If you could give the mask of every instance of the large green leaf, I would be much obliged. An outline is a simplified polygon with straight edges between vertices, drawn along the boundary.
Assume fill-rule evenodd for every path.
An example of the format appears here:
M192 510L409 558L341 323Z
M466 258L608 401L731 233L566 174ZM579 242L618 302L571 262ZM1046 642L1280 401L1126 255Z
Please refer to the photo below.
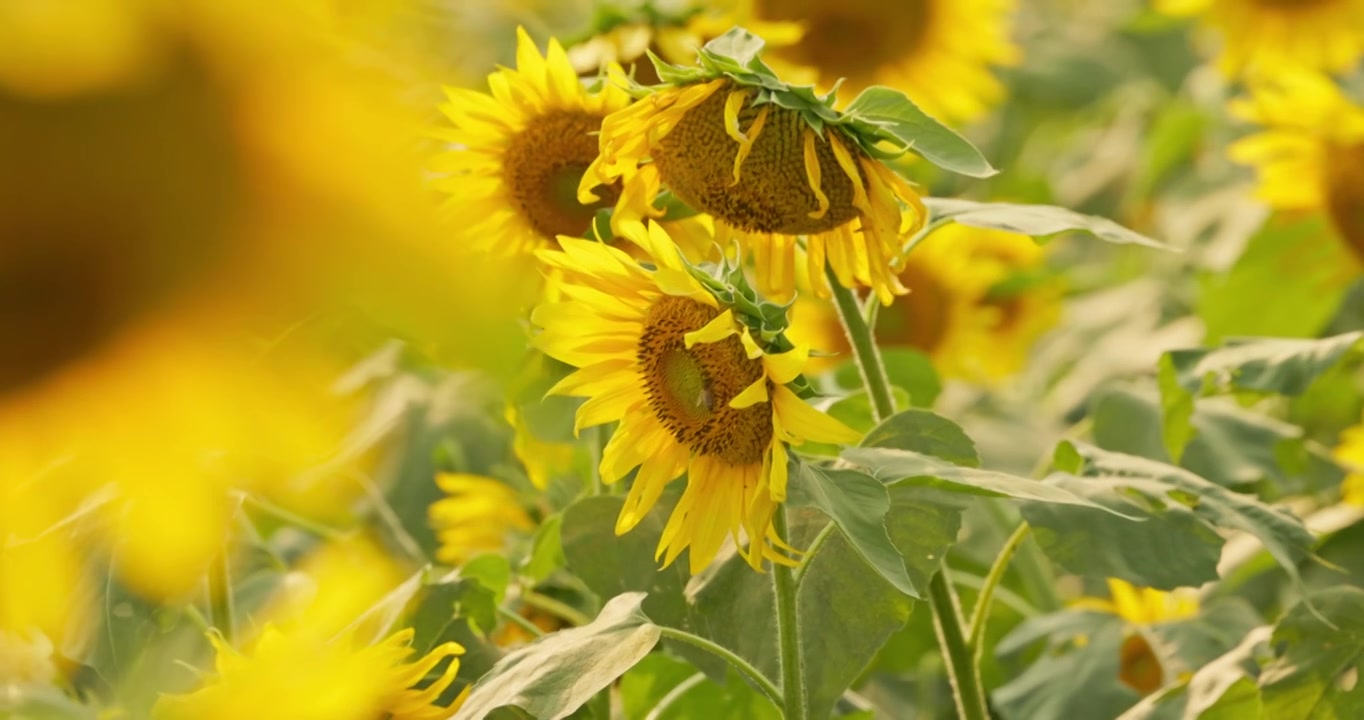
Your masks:
M1364 590L1340 586L1310 596L1311 606L1304 602L1291 609L1274 630L1271 643L1283 653L1263 670L1260 681L1264 704L1264 717L1276 720L1296 720L1364 717L1364 686L1358 682L1364 670Z
M893 415L869 431L862 440L860 446L897 449L915 452L939 458L958 465L973 467L978 467L980 463L974 443L959 426L947 419L926 410L911 409Z
M882 86L873 86L865 89L848 106L844 112L845 117L854 124L868 126L902 147L907 147L937 166L964 175L981 178L994 175L998 172L969 141L922 111L903 92Z
M1301 395L1312 382L1358 348L1364 332L1355 332L1318 340L1306 340L1273 338L1228 340L1220 348L1176 350L1166 353L1161 360L1160 375L1166 446L1171 457L1177 460L1194 433L1191 423L1194 399L1199 396L1242 391L1288 395Z
M1037 505L1024 506L1023 512L1030 524L1052 531L1037 536L1044 550L1071 569L1082 567L1088 573L1117 576L1138 584L1167 589L1180 584L1196 584L1216 577L1215 561L1206 545L1220 545L1219 529L1252 533L1296 582L1299 578L1297 564L1309 556L1314 539L1298 519L1249 495L1233 492L1183 469L1141 457L1111 452L1080 443L1061 443L1057 455L1078 460L1081 476L1059 472L1049 477L1046 483L1085 497L1112 510L1142 516L1159 529L1144 535L1123 535L1117 543L1099 518ZM1087 528L1097 546L1087 549L1074 540L1076 528ZM1162 559L1153 552L1162 546L1170 553ZM1154 548L1139 547L1144 536L1145 542L1165 545ZM1203 559L1199 564L1189 559L1194 553ZM1113 525L1112 532L1123 532L1124 527Z
M640 606L646 596L642 593L628 593L611 599L595 620L587 625L550 634L506 655L491 671L476 683L466 701L452 718L456 720L476 720L503 706L519 707L533 717L551 720L567 717L599 691L608 686L651 651L659 639L660 629L645 616Z
M845 459L865 469L882 482L897 486L935 487L951 492L990 497L1011 497L1017 499L1105 508L1066 489L1032 479L1001 472L959 466L934 457L904 450L881 448L851 448L842 453Z
M925 202L934 219L948 219L958 224L987 229L1001 230L1036 237L1046 237L1068 231L1086 232L1110 243L1141 245L1165 249L1165 245L1120 225L1107 218L1082 214L1068 209L1054 206L1005 203L989 203L947 198L926 198Z
M796 475L804 493L812 503L830 517L860 557L885 580L905 594L922 599L922 589L914 585L906 571L903 560L891 540L886 527L886 516L890 508L890 500L885 486L870 476L850 470L830 470L802 463Z

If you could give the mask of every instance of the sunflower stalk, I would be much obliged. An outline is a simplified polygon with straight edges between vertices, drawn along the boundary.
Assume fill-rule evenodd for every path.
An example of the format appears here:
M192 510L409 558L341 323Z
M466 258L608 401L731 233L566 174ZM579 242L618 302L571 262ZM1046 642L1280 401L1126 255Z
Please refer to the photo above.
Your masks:
M802 655L797 598L797 588L792 569L784 565L773 563L773 580L777 607L778 635L781 662L783 709L786 720L806 720L807 714L805 696L803 659ZM773 526L779 536L789 538L784 508L779 507L773 518Z
M946 562L929 583L928 599L934 618L934 625L950 680L959 717L965 720L988 720L989 716L975 653L967 640L957 598L951 586ZM827 274L839 315L854 352L854 356L877 422L883 421L896 411L890 384L870 327L861 313L861 309L853 292L839 283L831 269Z

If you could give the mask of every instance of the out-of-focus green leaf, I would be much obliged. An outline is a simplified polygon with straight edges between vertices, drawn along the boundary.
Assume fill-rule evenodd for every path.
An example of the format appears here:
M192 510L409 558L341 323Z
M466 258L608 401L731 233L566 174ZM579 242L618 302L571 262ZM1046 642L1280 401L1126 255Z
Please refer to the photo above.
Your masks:
M903 560L892 543L886 528L886 516L890 508L890 501L885 486L870 476L850 470L831 470L801 463L796 478L811 502L830 517L859 556L879 575L897 589L910 596L922 599L921 588L915 586L906 572Z
M899 347L881 348L882 360L888 379L894 388L903 390L907 395L909 401L901 403L897 393L897 407L931 407L942 390L942 383L929 357L918 350ZM860 371L855 361L850 360L837 368L834 375L835 381L840 387L852 390L860 390L862 386Z
M538 639L529 645L508 654L486 675L478 680L466 701L453 716L453 720L479 720L496 708L509 705L519 707L534 717L552 720L567 717L599 691L608 686L651 651L659 639L660 631L642 612L643 593L628 593L611 599L593 622L581 627L558 631Z
M457 577L431 585L424 589L420 600L411 614L407 624L414 629L413 647L423 654L442 643L451 640L459 641L459 630L467 623L470 629L480 634L486 634L494 628L497 622L497 600L493 591L474 578Z
M623 676L620 683L621 704L626 720L716 720L780 720L782 714L763 694L753 689L735 672L728 673L724 685L702 677L699 682L692 680L699 672L692 666L663 654L656 653L648 656ZM669 695L685 681L692 683L675 697L669 707L656 715L649 714L658 710L659 702Z
M1273 646L1281 650L1279 657L1265 668L1260 678L1265 718L1276 720L1304 720L1322 718L1364 718L1364 685L1359 684L1360 674L1364 672L1364 590L1340 586L1310 596L1311 606L1305 601L1292 608L1276 627L1272 637Z
M511 579L511 571L510 564L505 556L494 554L481 554L465 562L459 569L459 576L476 580L484 587L493 592L496 604L501 604L505 597L507 588Z
M1001 230L1041 238L1068 231L1083 231L1110 243L1141 245L1165 249L1165 245L1120 225L1106 218L1081 214L1069 209L1045 205L1025 205L1009 203L985 203L967 200L943 198L926 198L925 202L933 219L948 219L958 224L987 229Z
M1097 624L1071 637L1055 638L1054 651L1044 653L1020 675L991 694L992 704L1006 720L1033 720L1037 718L1114 718L1139 699L1139 695L1119 681L1123 628L1116 618L1098 616L1091 618Z
M915 152L933 164L950 171L973 177L982 178L994 175L998 172L972 144L960 135L920 110L904 93L887 87L873 86L862 91L845 109L844 117L860 131L862 126L873 128L887 139Z
M561 531L563 520L563 513L555 513L546 517L537 528L532 544L532 550L523 572L534 581L542 581L553 572L564 565L566 561L563 549Z
M1075 442L1072 449L1084 459L1083 477L1058 472L1049 477L1046 484L1065 489L1118 512L1140 515L1169 535L1162 538L1154 532L1144 536L1149 544L1165 543L1170 553L1163 560L1137 542L1115 542L1112 535L1104 536L1103 520L1079 512L1029 504L1022 509L1029 523L1052 532L1037 534L1041 546L1055 559L1075 571L1122 578L1134 583L1164 589L1215 579L1215 553L1194 543L1221 546L1217 530L1240 530L1256 536L1296 583L1299 579L1297 564L1309 556L1314 539L1297 518L1247 495L1235 493L1183 469L1144 458L1104 450ZM1095 546L1087 549L1075 539L1076 528L1093 528ZM1137 541L1141 538L1128 533L1122 539ZM1133 530L1114 525L1110 532ZM1182 544L1185 548L1183 554L1175 549Z
M96 708L82 705L70 698L54 686L35 683L29 684L15 684L7 685L5 694L0 696L0 716L9 720L96 720L107 715Z
M971 467L979 467L980 461L974 443L959 426L949 420L926 410L912 409L898 413L887 419L868 432L860 444L864 447L890 448L911 451L939 458L955 464Z
M1160 378L1167 447L1170 456L1178 460L1193 431L1190 423L1194 398L1204 395L1237 391L1294 395L1301 395L1312 382L1358 348L1364 332L1355 332L1318 340L1306 340L1271 338L1227 340L1220 348L1179 350L1166 353L1161 360Z
M1121 716L1119 720L1182 720L1187 717L1202 720L1259 720L1263 715L1262 700L1254 679L1260 670L1255 656L1265 653L1271 630L1268 626L1262 626L1245 634L1241 642L1221 656L1201 666L1190 676L1178 684L1148 696Z

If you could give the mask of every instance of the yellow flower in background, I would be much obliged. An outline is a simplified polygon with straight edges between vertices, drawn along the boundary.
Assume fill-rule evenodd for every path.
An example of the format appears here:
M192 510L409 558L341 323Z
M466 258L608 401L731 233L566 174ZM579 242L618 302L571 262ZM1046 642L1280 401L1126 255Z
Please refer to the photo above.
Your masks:
M216 672L201 688L188 694L163 696L152 711L154 720L239 720L244 717L265 720L435 720L449 716L462 700L461 696L451 708L433 704L454 680L463 648L454 643L444 643L418 659L411 660L413 631L406 628L368 647L355 647L349 637L327 640L308 633L286 633L268 626L244 654L232 648L216 635L209 636L217 653ZM446 659L450 662L437 678L422 689L414 687Z
M597 210L613 206L619 194L614 188L602 188L602 200L580 205L576 196L577 184L597 154L597 133L605 116L628 105L631 98L620 88L606 82L595 92L583 86L557 39L550 41L547 53L542 56L524 29L518 29L517 69L501 69L488 77L489 94L458 88L446 88L449 101L440 107L454 127L438 134L452 146L434 159L434 168L445 175L435 185L449 194L445 208L461 225L461 236L485 251L524 253L551 243L558 234L580 236L589 230Z
M1164 685L1164 668L1141 629L1147 626L1188 619L1198 615L1199 607L1197 592L1190 588L1182 588L1169 592L1135 586L1121 579L1109 578L1107 582L1110 592L1110 599L1084 597L1071 604L1072 609L1087 610L1116 615L1127 624L1127 636L1121 649L1120 680L1129 687L1143 695L1150 694Z
M430 505L429 518L441 545L436 556L441 562L457 565L480 553L495 553L504 550L509 534L515 532L527 533L535 529L535 523L523 507L515 490L500 481L488 477L459 473L442 473L436 477L437 484L448 496Z
M575 445L571 443L546 441L539 439L512 405L508 405L505 416L513 430L512 447L513 453L523 466L528 478L537 489L544 490L555 476L572 471L575 455Z
M921 228L927 214L917 192L901 177L867 153L849 133L828 123L819 134L802 113L773 103L754 105L758 90L722 77L708 81L668 87L605 119L601 135L601 154L584 177L579 197L590 200L594 186L624 180L630 218L660 217L652 204L662 184L690 206L715 218L717 243L723 248L735 237L754 258L759 290L779 300L791 299L795 291L798 237L805 237L807 271L817 293L827 297L826 262L842 285L871 287L886 305L903 289L889 268L899 252L901 235Z
M311 551L301 559L286 577L282 586L253 617L292 635L307 635L327 639L340 635L407 578L410 572L373 540L362 535L328 542Z
M686 471L688 483L666 526L657 551L666 567L689 547L691 571L701 572L731 536L756 570L764 558L789 565L795 561L777 550L792 551L772 527L773 513L786 498L788 474L787 446L807 442L855 442L859 435L808 405L785 386L800 374L808 355L802 348L776 355L763 351L743 324L689 273L672 241L659 225L630 238L646 250L657 269L648 269L622 251L598 243L561 237L562 251L540 251L543 263L564 273L564 301L540 304L531 319L543 329L535 343L549 355L580 369L556 385L550 393L589 397L575 416L577 428L621 422L605 448L599 469L604 482L613 483L639 468L616 526L617 535L630 531L654 505L667 484Z
M995 66L1010 66L1019 62L1019 51L1009 37L1015 0L905 0L893 4L874 0L743 0L751 17L767 21L798 21L805 31L799 42L771 49L767 57L780 73L802 78L801 68L813 70L811 79L826 90L843 77L843 97L850 98L871 85L885 85L904 91L924 112L951 124L978 118L1005 97L1005 89L994 73Z
M1364 423L1346 429L1341 433L1340 441L1333 454L1334 458L1350 471L1341 485L1342 501L1350 505L1364 506Z
M1364 54L1364 0L1156 0L1155 7L1163 13L1180 16L1199 16L1221 36L1222 48L1218 63L1227 74L1236 74L1245 70L1272 75L1285 67L1334 72L1350 71Z
M1259 181L1257 195L1272 207L1287 210L1319 210L1325 212L1335 228L1360 259L1364 259L1364 108L1348 100L1330 79L1317 74L1293 72L1251 81L1251 94L1232 103L1232 113L1263 128L1231 145L1228 153L1233 160L1255 167Z
M1061 293L1057 283L1044 273L1045 251L1030 238L1016 234L951 224L934 232L909 254L898 279L911 291L877 314L876 336L883 345L909 347L927 353L942 376L988 384L1021 370L1035 342L1060 319ZM816 370L828 369L852 357L834 307L826 302L802 296L791 311L791 338L836 356L814 359Z

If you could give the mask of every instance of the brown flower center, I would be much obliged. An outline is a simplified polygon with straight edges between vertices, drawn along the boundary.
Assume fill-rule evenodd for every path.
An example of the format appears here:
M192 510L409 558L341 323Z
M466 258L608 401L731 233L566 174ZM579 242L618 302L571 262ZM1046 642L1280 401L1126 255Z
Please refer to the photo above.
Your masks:
M731 400L763 375L761 361L748 359L739 337L732 336L715 343L698 343L688 350L683 335L701 328L717 316L719 311L703 303L688 298L665 296L650 308L639 341L637 355L651 410L677 441L696 454L717 456L734 466L760 463L773 438L771 404L765 401L739 410L728 406Z
M1337 230L1359 258L1364 261L1364 142L1353 146L1332 148L1327 152L1324 173L1325 200L1327 213Z
M731 86L724 86L688 112L660 142L653 154L664 182L682 201L743 231L792 235L821 233L839 227L859 215L853 204L853 184L836 159L827 139L816 137L815 146L820 168L822 189L831 205L821 218L810 217L820 205L809 183L804 158L804 134L813 132L798 112L766 104L768 115L741 168L740 181L734 183L733 167L740 145L725 132L724 109ZM749 106L739 112L739 128L747 133L762 109ZM861 151L850 140L843 143L856 161Z
M579 204L576 196L577 186L586 169L597 156L602 117L579 111L553 111L536 118L512 139L504 157L504 179L518 207L537 232L550 240L559 235L581 236L588 230L598 209L612 206L620 194L616 186L600 187L596 191L601 200L591 205Z
M1126 638L1120 650L1120 673L1119 678L1121 682L1144 696L1158 690L1163 684L1163 671L1160 662L1146 638L1139 632Z
M789 62L816 67L824 78L846 78L855 88L874 84L877 71L882 67L898 63L915 51L924 39L924 31L931 18L933 3L928 0L910 0L892 4L879 0L758 0L758 13L763 18L804 22L808 30L799 42L791 47L774 48L771 52Z

